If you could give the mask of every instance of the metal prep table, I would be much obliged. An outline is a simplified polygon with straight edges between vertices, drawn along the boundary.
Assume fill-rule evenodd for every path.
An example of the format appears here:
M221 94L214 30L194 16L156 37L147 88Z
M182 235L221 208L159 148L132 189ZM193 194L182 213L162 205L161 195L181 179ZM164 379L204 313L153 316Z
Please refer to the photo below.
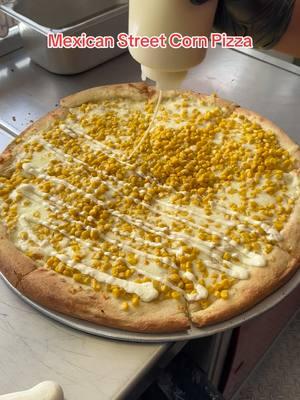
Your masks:
M180 349L182 345L170 344L137 344L112 341L91 336L68 328L45 317L20 300L0 279L0 394L27 388L43 380L52 379L60 383L64 389L67 400L119 399L129 394L139 384L140 389L145 383L147 374L153 366L167 361ZM183 87L208 93L215 92L221 96L241 104L268 117L288 132L294 140L300 142L300 74L298 68L283 62L275 62L273 58L253 52L242 53L219 48L209 51L206 59L201 65L190 72ZM127 53L92 70L76 76L60 76L51 74L32 63L23 50L19 49L0 58L0 151L4 148L13 138L35 120L55 107L61 97L88 87L112 83L140 81L139 67ZM214 355L214 364L210 366L211 377L219 376L227 346L219 346L218 353Z

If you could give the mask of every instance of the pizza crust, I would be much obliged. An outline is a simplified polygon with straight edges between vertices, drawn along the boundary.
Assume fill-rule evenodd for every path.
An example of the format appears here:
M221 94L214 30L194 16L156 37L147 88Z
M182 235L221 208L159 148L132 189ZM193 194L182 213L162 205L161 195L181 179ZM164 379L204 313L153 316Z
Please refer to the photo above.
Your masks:
M292 152L292 155L295 160L296 164L296 168L299 169L300 169L300 152L299 148L294 152Z
M61 99L60 103L62 107L69 108L79 106L84 103L90 102L94 102L102 100L115 98L117 93L118 98L124 98L122 99L130 98L134 100L144 100L152 96L152 95L156 95L156 91L151 87L141 83L132 83L128 84L120 84L103 86L91 88L71 95Z
M300 239L300 198L296 203L294 207L293 211L290 216L282 231L280 232L282 236L282 241L278 245L291 254L291 256L299 260L300 260L300 245L299 247Z
M15 245L8 239L7 235L3 226L0 226L0 270L8 280L13 286L17 287L21 280L28 274L36 269L35 263L28 257L16 249Z
M24 295L37 303L56 311L102 325L112 327L138 332L173 332L185 330L190 326L185 305L175 300L166 300L162 302L142 303L137 307L131 306L130 311L123 311L120 307L120 302L109 293L101 292L96 292L88 287L77 284L71 279L58 274L46 268L39 268L27 275L20 281L17 287Z

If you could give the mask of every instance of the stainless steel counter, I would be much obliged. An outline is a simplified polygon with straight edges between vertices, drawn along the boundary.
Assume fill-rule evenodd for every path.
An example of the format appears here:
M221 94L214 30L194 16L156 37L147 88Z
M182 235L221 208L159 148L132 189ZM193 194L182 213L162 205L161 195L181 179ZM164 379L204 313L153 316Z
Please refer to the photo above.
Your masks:
M41 315L19 299L0 281L0 393L24 389L42 380L53 379L62 384L68 400L116 399L124 396L141 380L153 365L164 355L172 354L172 346L165 344L145 345L131 344L110 341L71 330ZM296 141L300 142L300 73L293 67L289 72L281 65L272 65L270 60L265 58L261 61L254 57L233 51L218 48L208 52L208 56L203 64L191 71L184 83L184 87L208 93L215 92L244 106L259 112L272 120L284 129ZM93 86L105 84L136 81L140 80L139 67L127 53L88 72L74 76L60 76L51 74L32 63L21 49L0 58L0 150L12 139L11 133L16 135L26 128L29 124L56 106L60 98L68 94Z

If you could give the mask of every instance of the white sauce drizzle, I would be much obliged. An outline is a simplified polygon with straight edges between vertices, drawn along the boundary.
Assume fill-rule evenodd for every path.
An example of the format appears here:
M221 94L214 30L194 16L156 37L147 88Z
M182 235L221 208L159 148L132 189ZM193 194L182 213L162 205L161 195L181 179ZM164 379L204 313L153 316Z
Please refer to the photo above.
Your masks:
M128 293L135 293L140 297L142 301L146 302L150 302L158 297L159 293L154 287L152 282L137 283L132 281L121 279L110 275L96 269L88 266L82 263L77 263L73 261L67 259L65 255L62 255L58 253L51 248L40 241L40 245L39 252L46 256L54 256L67 265L78 270L84 274L86 274L94 278L98 281L104 283L118 286L123 289ZM29 220L26 216L21 216L19 219L20 226L27 231L30 238L36 242L39 242L35 235L30 231L29 226L30 222L42 225L52 229L51 224L44 223L39 221Z
M105 207L106 206L105 202L99 200L92 195L87 193L64 180L54 177L52 177L35 168L32 167L28 164L24 164L23 168L26 173L30 173L43 179L48 180L62 184L66 187L81 194L86 197L94 201L95 203ZM199 242L198 247L208 255L211 255L212 258L220 259L220 254L212 249L212 247L205 245L205 242L199 240L183 234L177 234L176 232L171 235L165 235L170 239L186 239L191 241L195 241ZM248 271L238 266L233 263L227 263L232 268L227 269L221 265L218 265L215 261L210 264L214 265L214 269L217 269L223 272L227 272L230 276L237 277L240 279L246 279L249 275ZM134 220L133 218L126 216L115 210L108 209L111 213L111 214L135 225L143 229L149 225L149 224L141 220ZM257 265L255 266L260 266L264 265L260 255L255 255L258 256L253 258ZM159 234L163 233L162 228L158 228L150 225L151 231L156 234ZM254 254L255 253L250 253L250 256ZM58 206L59 204L58 200L57 202ZM234 243L231 243L231 247ZM247 251L243 249L243 251Z
M23 228L27 227L28 229L29 222L44 226L52 230L57 230L69 239L73 240L90 249L98 252L101 249L92 245L92 244L82 240L73 235L69 235L64 229L59 229L59 222L51 223L42 222L34 219L23 216L20 220L20 224ZM113 244L119 245L118 247L129 250L138 255L142 255L146 258L151 259L158 260L167 265L168 265L177 270L180 276L186 276L174 263L171 263L167 257L161 257L149 254L134 248L123 241L119 243L115 240L105 237L104 239ZM135 266L130 265L130 268L135 269L138 273L159 281L170 287L174 290L178 291L187 296L183 290L181 290L176 286L170 283L167 279L163 279L156 275L154 275ZM21 184L12 194L13 197L18 192L35 194L39 196L35 189L34 185L26 184ZM193 282L196 283L195 288L197 292L193 297L199 299L206 298L208 294L206 289L201 285L197 283L192 273L189 275L193 277ZM50 207L48 203L38 199L39 203L48 207ZM26 195L30 200L34 202L34 197ZM70 222L79 223L85 225L79 221L70 220ZM108 253L112 259L116 259L117 257L111 255L108 251ZM111 283L102 280L101 282ZM116 281L114 284L119 285ZM53 255L55 255L54 251Z
M135 153L136 153L148 136L153 126L157 116L161 102L162 98L162 90L160 90L159 93L158 100L152 117L149 125L144 134L140 140L134 148L132 152L131 152L129 156L129 161Z

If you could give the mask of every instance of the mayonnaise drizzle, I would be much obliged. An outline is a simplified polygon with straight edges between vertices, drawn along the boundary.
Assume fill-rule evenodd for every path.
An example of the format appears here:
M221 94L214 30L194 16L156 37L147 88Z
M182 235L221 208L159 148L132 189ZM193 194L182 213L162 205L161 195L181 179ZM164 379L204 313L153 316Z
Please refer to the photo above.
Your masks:
M87 193L62 179L56 178L43 173L37 169L32 167L28 164L24 164L23 168L25 172L30 173L43 179L48 180L62 184L73 191L76 191L86 197L93 200L96 203L102 206L106 206L105 202L99 200L92 195ZM200 240L184 234L179 234L175 232L170 235L165 235L170 239L187 239L193 242L195 241L199 242L198 247L208 255L209 255L217 261L221 259L219 252L214 251L211 246L207 246L204 242ZM249 275L248 271L241 268L243 267L238 266L233 263L227 263L232 268L227 269L221 265L220 266L215 262L213 262L214 268L226 272L230 275L237 278L242 279L246 279ZM119 212L115 210L109 210L111 214L115 216L123 219L127 222L132 223L143 229L149 225L149 224L141 220L134 220L133 218L123 215ZM256 262L256 266L263 266L262 256L255 254L254 262ZM150 225L151 231L154 233L163 233L162 228L158 228ZM247 251L243 249L244 253ZM61 204L58 201L57 204ZM243 261L247 261L245 258ZM231 242L231 246L233 245Z
M71 261L64 255L58 253L47 246L45 246L45 243L40 241L40 245L39 252L47 256L54 256L67 265L78 270L84 274L86 274L94 278L98 281L104 283L118 286L129 293L134 293L140 296L141 300L145 302L149 302L157 298L159 294L151 282L139 283L114 277L101 271L99 271L85 264ZM196 282L194 275L190 273L188 279L192 280L195 284L195 293L184 293L186 292L173 284L165 278L152 274L135 266L130 266L140 274L152 279L158 281L183 295L188 301L194 301L207 298L208 294L206 288ZM44 226L52 230L56 230L55 225L38 221L39 220L29 219L24 216L20 217L20 224L28 233L29 237L37 243L39 242L35 235L28 229L31 223ZM83 241L71 235L67 235L63 230L57 230L61 233L67 236L67 237L80 243ZM188 278L186 273L179 271L180 276ZM93 247L96 252L100 248Z
M23 228L27 226L31 223L44 226L51 230L55 230L62 234L68 238L79 243L83 246L95 251L99 251L100 249L90 243L80 239L73 235L68 234L64 229L59 229L59 225L64 223L63 222L47 223L23 216L20 220L20 223ZM103 237L107 242L118 245L118 247L129 250L148 259L158 260L167 265L168 265L177 270L180 276L185 276L186 273L184 273L173 263L171 263L167 257L159 257L139 250L134 248L123 241L119 243L115 240ZM138 273L159 281L173 289L187 296L183 290L181 290L166 279L149 273L138 267L130 265L130 268L135 269ZM196 283L195 288L197 293L192 297L199 299L206 298L208 294L206 289L200 284ZM33 185L24 184L19 186L16 192L21 192L23 193L28 192L37 194ZM74 222L84 225L79 221L72 220L69 222ZM109 254L111 259L117 259L117 257ZM30 196L27 196L30 200L34 201L34 197ZM193 278L192 282L196 282L194 275L190 273ZM41 204L45 203L39 199L39 203ZM46 207L50 205L46 203Z
M137 283L132 281L121 279L105 273L82 263L77 263L67 258L64 254L62 255L50 248L40 241L41 246L39 248L39 252L46 256L54 256L70 267L77 269L77 270L94 278L98 281L104 283L118 286L123 289L128 293L135 293L145 302L150 302L158 297L159 293L154 287L152 282ZM36 236L29 230L30 223L34 223L39 224L51 229L54 228L49 224L38 221L35 221L24 216L20 216L19 222L22 228L26 230L30 238L36 242L39 242Z

